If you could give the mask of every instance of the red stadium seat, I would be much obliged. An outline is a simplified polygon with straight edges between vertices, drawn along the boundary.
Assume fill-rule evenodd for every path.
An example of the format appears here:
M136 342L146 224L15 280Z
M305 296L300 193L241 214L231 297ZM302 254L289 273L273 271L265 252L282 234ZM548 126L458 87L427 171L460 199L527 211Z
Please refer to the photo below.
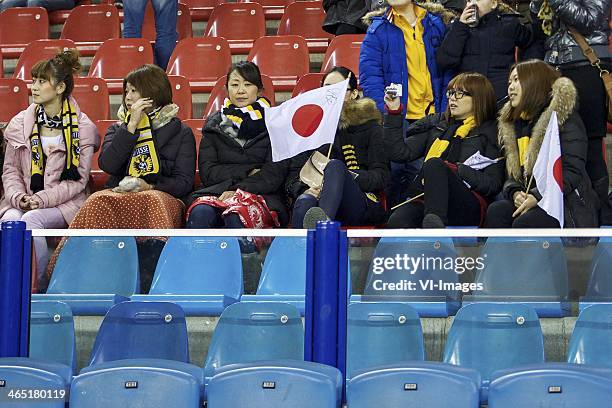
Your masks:
M308 73L300 78L297 84L294 88L292 94L292 98L305 92L311 90L321 87L321 83L325 75L324 73Z
M3 56L1 50L0 53L0 77L1 79L4 75L3 62Z
M189 7L183 3L178 3L177 18L177 26L178 38L179 40L185 38L192 37L192 20L189 11ZM142 37L152 41L154 41L156 37L156 32L154 15L154 11L151 3L148 1L145 12L145 16L142 29Z
M121 38L121 25L118 11L113 5L107 4L98 4L96 5L86 5L78 6L72 10L67 19L62 30L60 38L73 40L78 43L77 47L82 55L93 56L102 43L107 39Z
M93 4L91 0L77 0L73 9L57 10L49 13L49 21L50 25L60 25L65 23L72 11L75 8L82 5L89 5ZM103 0L98 3L104 4L108 4L112 5L114 1Z
M92 161L92 165L90 175L90 179L92 191L98 191L103 189L107 181L108 181L109 175L100 169L98 164L98 160L99 156L102 151L102 146L106 132L109 127L118 122L115 120L97 120L95 122L101 139L100 143L100 147L95 153Z
M21 111L27 108L29 104L28 99L28 89L26 84L23 80L8 78L0 78L0 122L9 122L11 118Z
M203 118L205 120L212 114L220 110L223 104L224 99L227 97L227 91L225 86L226 76L219 78L211 92L206 106L204 110ZM266 75L262 74L262 80L264 88L263 95L270 100L272 106L275 106L275 99L274 86L271 79Z
M225 0L183 0L184 3L188 5L190 11L191 17L193 21L208 21L213 10L216 6L220 4L225 3Z
M282 18L278 30L278 35L300 35L306 39L310 52L324 53L327 48L330 40L333 36L322 29L322 25L325 18L325 13L321 3L317 1L297 1L288 5Z
M292 0L238 0L238 2L243 3L253 2L254 3L258 3L263 6L264 10L265 17L270 20L280 20L284 14L285 8L290 2Z
M32 79L30 72L32 67L38 62L45 59L49 59L55 56L60 49L63 50L76 47L73 41L65 39L55 40L45 40L36 40L29 43L25 48L23 52L20 56L13 74L13 77L30 82Z
M355 73L355 75L359 75L359 64L360 46L363 41L364 35L360 34L354 35L342 35L333 38L326 52L320 72L326 72L335 66L343 66L349 69Z
M255 40L266 35L265 20L264 14L262 6L256 3L225 3L215 7L207 24L206 36L219 37L227 38L233 53L241 54L247 53L252 47Z
M190 119L188 120L183 120L183 123L191 128L195 138L196 146L196 154L199 155L199 147L202 137L202 133L203 119ZM195 176L194 185L197 189L200 186L201 182L199 175L199 169L198 169Z
M190 82L192 92L210 92L218 78L226 74L231 64L231 54L229 46L226 40L221 37L206 37L202 38L187 38L179 41L170 58L167 71L169 75L181 75L187 77Z
M309 56L307 44L303 37L292 35L285 36L268 36L257 39L248 56L248 60L256 63L262 73L271 77L274 84L275 90L284 91L291 91L296 84L299 77L309 72Z
M174 75L169 75L169 79L172 86L173 100L174 103L179 106L179 111L177 115L181 120L191 119L192 113L192 97L189 82L184 76Z
M74 88L72 95L76 100L80 108L93 121L110 119L109 113L110 109L109 104L109 92L105 81L100 78L81 77L75 79Z
M109 93L114 94L118 94L122 93L122 82L124 77L131 71L145 64L153 64L153 53L151 45L147 40L135 38L122 39L113 39L105 41L96 53L92 62L88 75L90 77L104 78L109 86Z
M0 13L0 45L5 58L18 58L20 54L28 43L35 40L42 39L47 39L49 35L49 21L47 11L41 7L17 7L7 9Z

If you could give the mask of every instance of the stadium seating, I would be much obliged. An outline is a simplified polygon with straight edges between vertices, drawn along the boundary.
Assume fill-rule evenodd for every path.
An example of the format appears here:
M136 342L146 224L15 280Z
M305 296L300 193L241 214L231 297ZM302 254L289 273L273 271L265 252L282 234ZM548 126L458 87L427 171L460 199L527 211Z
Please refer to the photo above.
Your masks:
M27 108L29 104L28 99L28 89L26 83L22 80L10 78L0 78L0 122L8 123L12 117L21 111Z
M406 304L386 302L376 303L363 302L351 304L348 309L347 338L347 380L351 379L356 372L370 368L398 363L408 364L409 361L421 361L425 359L424 343L420 320L416 311Z
M53 371L56 365L38 362L25 358L0 358L0 380L2 384L0 392L2 398L1 407L6 408L64 408L67 397L71 379L71 373L68 379ZM34 398L34 394L28 399L30 389L33 393L36 389L40 392L44 390L45 395L51 395L49 399ZM14 398L16 391L22 398ZM13 398L8 394L13 391Z
M574 328L568 348L568 357L567 362L572 363L585 364L591 366L600 366L612 368L612 305L606 304L594 305L584 309L580 314Z
M60 40L50 40L44 39L30 42L25 48L23 52L19 57L13 76L15 78L27 81L32 81L31 70L34 65L41 60L46 59L51 59L57 54L59 49L64 49L74 48L75 46L74 42L66 39Z
M292 0L238 0L238 2L243 3L247 3L251 2L258 3L264 8L264 13L267 20L280 20L284 13L285 8Z
M182 39L192 37L192 19L190 14L189 7L185 4L179 1L177 8L177 28L178 40ZM145 10L145 15L142 30L142 37L151 41L155 41L156 37L156 31L153 7L149 1Z
M227 39L233 54L247 54L252 47L255 40L266 35L264 12L262 6L256 3L225 3L219 5L214 8L208 21L206 32L206 36L223 37Z
M109 92L105 81L101 78L77 77L74 82L74 87L72 95L78 103L79 107L92 121L105 120L110 119ZM105 135L101 134L102 138Z
M585 295L580 301L580 309L581 311L591 305L601 303L612 303L612 277L610 273L610 266L612 263L612 238L602 236L599 240L592 258L590 268L590 276Z
M217 80L210 94L206 107L205 106L203 117L205 119L212 114L222 109L224 100L227 96L227 92L225 84L226 82L226 75ZM275 96L275 89L272 80L266 75L262 74L262 80L264 88L263 95L270 101L272 106L276 105Z
M299 95L307 91L319 88L323 79L325 75L324 73L309 73L302 76L298 81L292 92L292 97Z
M357 77L359 74L359 59L361 43L363 42L364 35L357 34L355 35L342 35L333 38L325 54L320 72L327 72L335 66L343 66L350 69Z
M68 15L63 27L60 38L65 39L69 39L77 43L77 47L81 55L86 56L93 56L102 43L106 40L120 38L121 34L120 19L117 8L110 4L97 4L93 5L81 5L74 8Z
M212 316L218 316L229 305L238 301L243 291L243 284L242 267L239 244L236 238L192 237L170 237L165 245L159 259L149 294L132 296L132 300L155 301L167 301L174 302L182 307L187 315Z
M329 44L329 42L333 36L322 29L322 25L325 18L325 13L321 2L317 1L296 1L291 3L286 7L285 12L280 22L278 30L278 35L298 35L305 38L310 52L315 53L324 53Z
M169 75L168 77L172 87L172 93L173 103L179 106L179 110L177 114L177 117L182 120L191 119L192 113L192 98L189 81L184 76L176 75Z
M31 303L30 328L30 336L29 357L41 361L49 361L65 365L70 368L72 373L76 373L76 347L74 323L71 309L67 304L60 302L35 301Z
M257 39L250 51L247 59L258 65L261 73L267 75L272 78L275 90L282 91L292 91L298 79L309 71L309 57L307 44L303 37L292 35L286 36L268 36Z
M18 58L28 43L40 39L47 39L49 31L49 21L47 11L41 7L21 7L6 9L0 13L0 48L5 58Z
M133 237L71 237L66 240L58 258L46 294L32 295L33 300L57 300L67 303L75 315L103 315L115 304L125 300L140 289L138 259L135 240Z
M192 20L195 21L207 21L211 14L214 7L225 2L225 0L182 0L189 8Z

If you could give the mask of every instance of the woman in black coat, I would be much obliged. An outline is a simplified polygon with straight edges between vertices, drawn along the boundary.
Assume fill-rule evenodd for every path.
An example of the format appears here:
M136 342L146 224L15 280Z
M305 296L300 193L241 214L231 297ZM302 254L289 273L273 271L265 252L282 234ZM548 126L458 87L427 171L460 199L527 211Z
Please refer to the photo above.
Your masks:
M413 198L423 193L423 197L401 205L392 213L388 223L389 228L443 228L447 225L456 226L481 225L484 218L484 209L501 189L503 181L503 166L499 160L500 152L496 141L497 129L495 121L495 97L491 83L479 73L463 73L454 78L448 85L449 106L446 113L431 115L410 126L405 142L402 133L403 120L399 98L385 97L388 113L385 118L384 133L386 151L392 161L411 161L421 157L425 157L421 175L412 185L411 194ZM471 157L473 162L475 157L481 157L473 163L463 164Z

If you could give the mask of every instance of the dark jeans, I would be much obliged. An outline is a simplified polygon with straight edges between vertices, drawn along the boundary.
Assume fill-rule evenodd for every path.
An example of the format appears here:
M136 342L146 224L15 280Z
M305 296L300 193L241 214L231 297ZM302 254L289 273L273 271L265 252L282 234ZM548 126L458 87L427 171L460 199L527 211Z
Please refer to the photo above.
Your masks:
M486 217L485 227L488 228L560 228L558 220L548 214L538 206L533 207L525 213L515 218L511 217L516 208L511 200L500 200L489 205Z
M481 210L479 201L458 176L439 158L432 158L423 164L423 174L425 182L424 189L424 201L416 201L402 206L395 210L388 221L388 228L420 228L425 214L434 214L439 216L446 225L457 226L479 226L481 217Z
M392 207L406 200L410 186L420 173L423 163L423 159L421 158L416 160L408 162L391 162L390 164L391 176L389 185L386 190L386 196L389 207ZM404 120L404 135L408 128L414 121Z
M66 10L73 9L75 6L75 0L5 0L0 3L0 11L10 8L15 7L44 7L47 11Z
M342 161L334 159L329 162L324 171L324 181L321 195L319 200L308 194L303 194L298 197L293 207L292 228L302 228L305 213L311 208L317 205L322 208L330 219L339 221L346 226L353 226L365 224L364 216L367 210L368 204L368 199Z
M223 211L224 210L204 204L200 204L193 208L186 223L186 228L201 228L205 229L210 228L244 228L244 227L238 215L234 213L228 215L224 217L220 216Z

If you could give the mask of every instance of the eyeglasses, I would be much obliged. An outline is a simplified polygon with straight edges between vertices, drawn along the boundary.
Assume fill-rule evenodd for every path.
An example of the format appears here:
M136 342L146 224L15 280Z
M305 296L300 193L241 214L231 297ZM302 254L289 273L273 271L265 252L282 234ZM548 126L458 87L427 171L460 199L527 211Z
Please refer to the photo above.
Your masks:
M452 97L453 97L457 100L461 99L465 96L472 96L470 93L464 90L453 89L449 89L446 93L446 97L450 99Z

